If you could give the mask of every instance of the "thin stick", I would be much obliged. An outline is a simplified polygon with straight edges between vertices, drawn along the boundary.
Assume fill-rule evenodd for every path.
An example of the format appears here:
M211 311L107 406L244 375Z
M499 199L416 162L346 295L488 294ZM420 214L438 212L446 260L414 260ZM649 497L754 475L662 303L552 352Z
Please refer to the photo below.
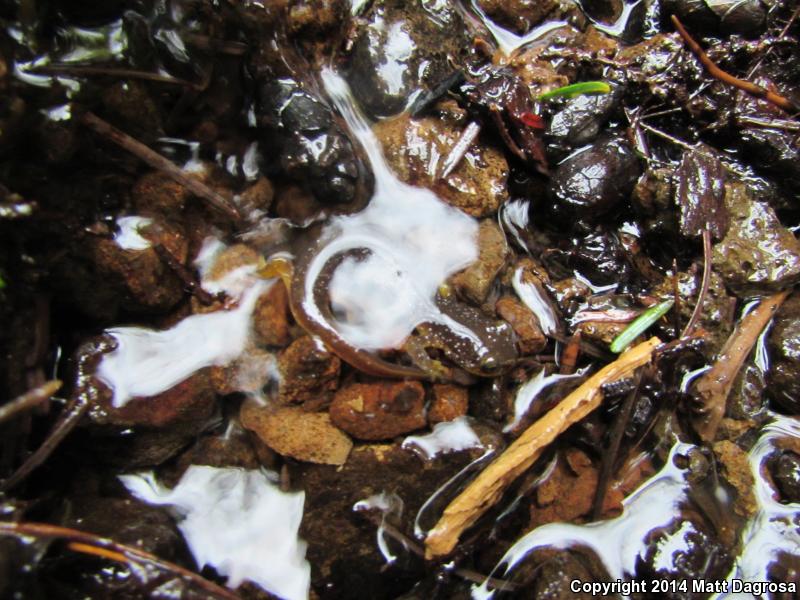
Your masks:
M180 566L157 557L145 551L85 532L77 530L44 523L36 523L0 522L0 535L41 538L64 539L69 541L68 547L75 551L86 553L130 564L150 564L175 575L194 584L215 598L223 598L227 600L240 600L236 594Z
M4 405L0 407L0 423L4 422L20 413L31 409L52 397L61 387L62 382L58 380L52 380L21 395Z
M678 270L677 259L673 257L672 270L673 268L672 285L673 289L674 309L672 312L673 325L675 336L680 330L680 323L681 301L679 291Z
M24 480L37 468L46 461L61 442L74 428L89 408L90 403L85 400L72 400L65 408L57 423L52 428L45 441L11 476L0 484L0 491L6 491L13 488Z
M620 447L625 428L630 418L631 413L638 397L642 379L642 374L639 370L636 375L635 387L626 397L614 423L608 448L603 457L592 509L592 519L596 521L600 518L608 486Z
M727 84L742 90L754 97L763 99L775 105L788 112L796 112L797 108L789 99L783 96L751 82L737 78L718 67L708 56L699 45L691 36L684 27L676 15L672 15L671 19L678 32L688 46L711 76Z
M800 131L800 123L786 120L776 119L764 119L748 116L741 116L736 119L739 123L763 128L780 130L792 132L796 132Z
M554 408L533 424L448 505L435 527L429 533L425 542L427 559L445 556L454 549L462 533L499 500L507 487L532 465L548 445L571 426L585 417L599 406L602 400L602 386L629 376L638 368L648 363L654 350L661 342L656 336L625 352L615 361L601 369L565 398Z
M27 70L30 73L56 76L61 75L66 75L78 77L112 77L122 79L136 79L199 89L197 85L189 81L146 71L139 71L130 69L96 66L86 66L59 64L52 64L33 67Z
M240 220L241 216L235 206L227 199L200 181L190 176L179 167L167 159L132 137L109 124L90 112L85 112L81 118L83 123L100 135L106 138L137 157L155 169L163 172L176 182L190 190L193 194L206 200L213 206L234 220Z
M686 337L692 334L699 320L706 297L709 289L711 270L711 236L710 231L707 227L702 231L704 264L703 275L701 287L697 302L694 308L690 319L680 336L681 338Z
M190 271L178 261L164 245L160 243L152 246L161 259L175 274L182 282L187 291L194 295L200 303L206 306L212 305L216 298L203 288Z
M755 309L743 317L736 329L732 332L721 351L713 367L698 378L695 389L701 405L697 417L693 421L694 428L705 442L713 442L718 427L724 415L728 398L736 376L758 338L790 291L783 291L763 299Z

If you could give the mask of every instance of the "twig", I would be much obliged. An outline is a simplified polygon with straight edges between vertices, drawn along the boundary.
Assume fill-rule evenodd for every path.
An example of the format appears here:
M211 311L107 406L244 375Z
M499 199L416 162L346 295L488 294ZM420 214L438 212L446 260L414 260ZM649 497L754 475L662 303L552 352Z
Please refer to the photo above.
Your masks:
M679 291L679 284L677 259L673 257L672 268L673 272L672 281L672 288L674 303L674 309L672 312L673 326L675 336L680 330L680 323L681 301Z
M206 306L212 305L216 298L203 288L188 269L179 262L163 244L159 243L152 246L161 259L175 274L180 279L187 291L196 297L200 303Z
M501 138L506 145L512 152L515 155L523 161L527 161L527 157L524 151L518 146L509 133L503 120L501 109L493 105L489 108L490 115L496 126Z
M30 409L50 398L60 389L62 382L58 380L52 380L21 395L11 401L0 407L0 423L4 422L20 413Z
M718 67L708 56L686 30L676 15L672 15L671 19L678 32L688 46L711 76L727 84L737 88L757 98L763 99L790 113L798 110L796 106L786 97L751 82L737 78Z
M456 168L463 158L468 149L480 132L481 128L477 122L471 121L462 132L446 158L443 164L441 173L437 179L444 179Z
M241 216L235 206L227 199L200 181L190 176L175 164L127 134L114 127L90 112L85 112L80 119L84 124L100 135L106 138L137 157L152 167L163 172L175 181L190 190L193 194L206 200L213 206L234 220L240 220Z
M27 460L7 479L0 484L0 491L6 491L13 488L24 480L37 468L46 461L49 456L78 423L90 406L89 402L84 399L73 399L65 408L59 419L48 434L47 438Z
M129 564L142 564L155 566L195 585L214 598L222 598L228 600L240 600L236 594L180 566L157 557L145 551L85 532L73 529L42 523L34 523L0 522L0 535L41 538L64 539L69 541L68 547L74 551L93 555Z
M779 119L764 119L748 116L741 116L736 119L741 124L764 128L793 132L800 132L800 123Z
M569 338L569 342L562 353L559 374L566 375L573 374L575 371L578 359L580 355L581 341L581 329L576 329L572 336Z
M634 406L638 397L642 379L642 374L639 370L636 375L635 387L626 397L614 423L608 448L603 457L592 509L592 519L596 521L600 518L608 486L624 432Z
M638 368L648 363L654 350L661 342L656 336L622 354L619 358L596 373L570 394L554 408L533 424L448 505L437 524L429 533L425 541L426 557L430 559L445 556L454 549L462 533L500 499L505 489L535 462L547 446L572 425L581 420L599 406L602 400L602 386L628 376Z
M697 301L689 321L681 334L681 338L691 335L699 320L706 297L709 289L711 272L711 233L707 226L702 232L703 246L703 274L701 288Z
M193 88L198 89L198 85L189 81L151 72L120 68L100 66L54 64L32 67L26 71L36 74L51 75L68 75L78 77L101 77L105 76L123 79L136 79Z
M713 441L718 427L725 412L727 399L737 374L763 330L788 295L789 291L783 291L763 299L755 309L744 317L729 337L721 351L713 367L698 378L695 388L696 393L701 405L697 417L693 421L694 428L703 440L707 442Z

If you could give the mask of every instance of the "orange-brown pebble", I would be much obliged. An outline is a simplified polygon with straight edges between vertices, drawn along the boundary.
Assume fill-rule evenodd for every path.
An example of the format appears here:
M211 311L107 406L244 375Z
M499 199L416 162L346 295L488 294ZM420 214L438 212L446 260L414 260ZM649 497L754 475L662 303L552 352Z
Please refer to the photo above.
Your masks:
M296 339L279 357L278 362L280 381L278 400L280 404L303 403L308 407L316 408L327 404L333 391L337 388L341 362L339 358L327 350L324 345L308 336Z
M331 420L338 427L356 438L366 440L384 440L425 427L426 423L424 407L424 389L418 381L396 382L385 381L373 383L355 383L338 390L330 407Z
M284 347L290 342L288 296L285 286L280 281L271 286L267 293L261 295L256 304L253 315L253 326L259 343L266 346Z
M321 464L340 465L345 463L353 445L348 436L333 425L327 412L306 412L300 407L272 407L261 404L254 400L247 400L240 409L240 420L243 426L257 434L264 443L278 453L301 461Z
M534 313L519 301L511 297L507 296L498 300L495 306L498 315L510 324L519 339L518 344L519 349L522 354L533 354L541 351L547 345L547 340Z
M466 415L468 408L468 392L467 388L461 386L449 384L435 384L433 387L433 398L427 415L429 424L434 425L441 422L450 421L462 416Z
M132 196L133 202L139 214L147 216L155 214L174 215L181 212L190 195L187 189L160 171L155 171L144 175L137 181L132 190Z

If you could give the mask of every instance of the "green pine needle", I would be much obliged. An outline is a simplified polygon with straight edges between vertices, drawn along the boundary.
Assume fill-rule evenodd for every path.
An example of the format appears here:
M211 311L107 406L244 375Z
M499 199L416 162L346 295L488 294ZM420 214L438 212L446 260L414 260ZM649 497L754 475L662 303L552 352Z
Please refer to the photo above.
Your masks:
M588 81L564 86L541 94L538 99L541 101L545 101L560 97L570 98L584 94L593 94L608 93L612 90L608 83L600 81Z
M644 312L628 325L612 342L610 346L610 350L615 353L619 353L626 349L635 339L650 327L670 310L674 303L674 300L668 300L655 305Z

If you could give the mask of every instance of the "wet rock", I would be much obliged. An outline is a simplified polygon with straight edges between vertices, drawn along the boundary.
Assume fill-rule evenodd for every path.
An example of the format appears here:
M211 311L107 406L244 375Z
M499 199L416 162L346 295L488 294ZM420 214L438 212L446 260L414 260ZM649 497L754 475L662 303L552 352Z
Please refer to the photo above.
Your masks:
M499 299L495 305L495 309L498 315L510 324L518 338L517 344L521 355L538 353L547 345L547 339L542 330L537 317L528 307L513 297L506 296Z
M427 415L428 423L432 426L440 422L451 421L467 414L469 399L469 390L461 386L449 384L434 384L432 389L433 397Z
M683 50L683 44L679 37L666 34L657 34L654 36L634 45L621 48L616 56L616 60L626 69L626 74L631 82L644 87L652 95L660 99L668 98L674 91L672 83L674 79L669 70L674 68L676 55Z
M293 224L299 226L305 226L316 218L322 210L321 204L315 199L313 195L298 186L287 186L279 190L276 196L275 201L274 210L277 217L287 219Z
M796 197L800 194L800 152L794 143L795 136L788 132L784 132L767 129L745 128L739 134L738 139L743 155L747 157L748 162L759 172L775 178L780 186L784 188ZM769 89L775 85L762 80L758 83L767 83Z
M800 456L794 452L787 450L772 453L767 463L771 476L772 480L780 494L782 503L795 503L800 502Z
M478 247L479 255L477 260L464 270L452 277L451 282L459 294L478 306L484 302L498 274L505 264L509 251L503 232L494 220L482 220L479 226L478 239Z
M565 220L575 218L593 220L616 207L620 203L628 199L641 172L639 161L633 150L622 137L603 137L588 148L569 157L556 168L551 181L550 192L551 211L558 217Z
M86 451L99 461L128 468L134 468L158 465L173 457L212 423L217 411L216 398L205 371L199 371L171 389L152 397L132 399L122 407L112 406L112 390L94 375L104 354L113 349L113 340L106 336L87 341L77 351L73 361L76 365L75 394L91 406L82 425L87 435L78 442L87 446Z
M704 352L710 359L718 352L726 341L733 329L735 314L735 298L729 295L720 276L712 269L709 282L709 286L700 315L699 326L703 329L705 344ZM696 264L690 270L679 273L677 279L678 293L681 299L680 306L678 307L680 324L684 325L689 322L700 292L702 281L702 265ZM653 288L653 294L663 300L673 299L673 277L667 277L661 284Z
M622 96L623 88L619 86L613 86L611 92L606 94L582 95L567 101L562 109L553 116L547 130L547 134L551 150L555 148L562 153L568 149L585 145L593 141L616 109Z
M279 384L278 400L280 404L301 403L308 408L325 406L329 401L333 392L337 388L341 362L337 356L328 351L322 343L308 336L304 336L294 341L278 358Z
M253 314L253 327L259 343L266 346L283 347L289 343L290 335L288 295L285 286L279 280L269 290L258 299Z
M156 429L179 426L185 430L200 431L213 415L216 405L216 398L206 372L200 371L165 392L148 398L134 398L122 407L114 407L111 403L110 394L101 394L99 402L88 412L92 423L99 426L111 426L119 428L139 427Z
M479 0L477 4L490 19L500 25L520 35L526 33L535 25L541 22L560 6L558 0L546 0L542 1L532 0L512 0L505 2L501 0Z
M290 33L301 41L306 37L330 33L332 29L342 27L342 23L346 21L349 4L341 0L293 0L289 5L288 9L287 22Z
M781 409L795 415L800 413L800 296L792 295L784 303L776 314L768 340L769 350L772 363L771 368L768 373L768 393L773 402Z
M602 577L594 574L587 566L585 558L568 551L546 551L539 554L548 555L538 566L536 578L530 586L532 597L543 600L590 600L604 597L581 591L575 593L573 585L573 581L589 582L600 581Z
M232 419L221 434L203 435L188 449L179 457L174 469L160 469L158 478L166 485L173 487L179 482L180 478L188 467L192 465L203 465L222 468L227 467L238 467L246 469L257 469L261 466L272 467L271 463L265 464L249 439L250 434Z
M366 440L380 440L389 439L425 427L426 423L424 407L424 389L418 381L402 382L356 383L348 385L338 390L330 407L331 421L338 427L356 438Z
M157 214L164 215L179 215L191 193L183 186L159 171L155 171L146 174L137 181L132 190L132 200L138 213L144 216L149 216Z
M581 321L574 329L581 334L581 339L604 346L610 345L617 336L627 327L628 323L593 321Z
M618 237L609 231L600 228L575 241L575 246L566 256L568 272L577 271L595 285L606 285L614 283L627 283L634 274Z
M246 400L241 408L240 417L243 426L257 434L264 443L278 453L302 461L321 464L340 465L345 463L353 445L348 436L332 424L330 416L325 412L307 412L299 407L273 407L261 404L254 400Z
M695 0L666 0L661 7L665 14L676 14L686 26L699 32L708 33L714 33L720 30L726 33L736 33L745 35L749 37L756 37L763 32L766 24L767 9L761 0L719 0L715 1Z
M374 116L386 116L398 113L405 108L413 93L420 89L430 89L452 73L451 60L457 64L468 43L462 18L454 5L448 2L424 3L408 3L401 0L376 0L364 16L365 22L356 35L350 60L347 77L354 94L363 107Z
M728 399L725 414L732 419L755 419L761 416L767 405L766 375L762 369L753 362L747 361L737 375L732 389ZM729 439L737 440L738 436Z
M464 115L457 112L450 112L441 118L431 117L412 119L406 114L377 123L374 128L375 134L382 143L387 161L400 179L410 184L428 188L448 203L475 217L487 216L494 213L507 198L508 165L502 153L492 146L476 141L471 144L463 158L448 176L439 178L444 161L457 142L466 123Z
M272 354L256 348L247 348L239 358L226 366L213 366L209 368L209 379L216 393L220 395L227 395L238 392L243 393L259 393L273 380L277 379L276 359Z
M744 518L750 518L758 511L758 504L753 490L755 483L746 453L734 443L728 440L724 440L714 443L713 449L721 469L721 473L725 479L736 491L736 496L733 506L735 513Z
M550 522L570 522L590 513L598 478L598 470L594 467L590 458L580 450L570 449L559 460L553 473L537 487L534 501L531 506L531 519L529 527L531 529ZM624 490L610 486L603 505L604 514L612 514L621 512ZM565 497L570 500L565 502Z
M366 171L356 149L327 105L313 88L301 82L296 73L278 73L267 64L258 64L259 54L254 59L253 75L257 82L257 121L269 134L264 140L268 147L277 147L282 168L290 178L314 195L317 200L345 211L358 209L367 199L366 188Z
M255 221L266 214L270 209L274 196L274 189L270 181L264 177L259 177L257 181L244 190L238 198L238 206L242 213L248 216L251 221Z
M729 220L728 212L724 202L725 194L725 172L722 164L707 146L700 145L697 151L685 151L676 174L677 184L675 188L675 198L679 213L679 223L680 233L686 237L699 237L707 226L714 239L722 239L728 230Z
M616 22L622 14L623 4L623 0L583 0L580 5L591 19L608 24L612 24Z
M673 521L668 526L649 532L646 540L647 546L637 561L636 576L644 578L657 578L669 581L675 581L676 586L683 581L690 581L703 578L723 580L730 569L733 561L726 546L703 525L700 516L687 515ZM700 600L708 595L693 592L690 586L687 593L671 594L667 597L696 599ZM664 552L664 548L677 548L668 554Z
M152 98L143 84L134 80L127 79L111 85L102 92L102 100L105 108L111 115L113 124L136 138L144 140L152 140L163 135L161 116Z
M713 247L713 267L723 278L727 286L738 295L780 290L794 284L800 279L800 244L791 232L782 225L772 209L767 204L753 200L748 189L742 184L735 183L728 186L725 199L731 218L730 228L724 239Z
M165 312L177 304L184 295L182 282L162 260L152 247L140 249L126 249L113 239L88 235L81 244L59 264L56 274L56 285L65 291L65 298L74 304L77 309L94 318L102 319L104 315L113 316L119 308L139 314ZM181 230L174 224L154 220L151 224L138 227L138 236L154 244L160 242L181 264L186 261L188 245Z

